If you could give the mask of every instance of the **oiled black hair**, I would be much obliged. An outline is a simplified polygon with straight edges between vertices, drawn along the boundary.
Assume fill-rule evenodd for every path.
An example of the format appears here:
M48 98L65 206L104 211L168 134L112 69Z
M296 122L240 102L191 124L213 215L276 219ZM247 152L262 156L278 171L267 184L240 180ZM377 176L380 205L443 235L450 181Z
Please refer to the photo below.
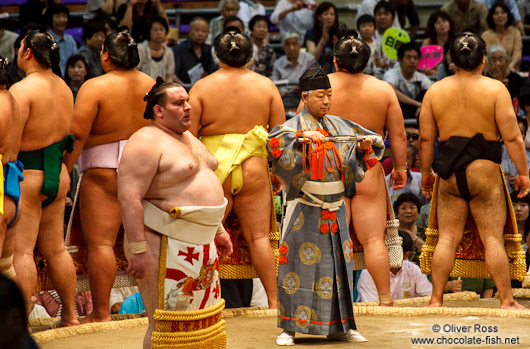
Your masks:
M182 88L182 86L176 83L170 82L166 82L164 78L158 76L155 84L152 88L146 95L143 100L147 103L146 108L144 112L144 119L154 119L153 109L156 105L165 106L167 101L167 97L166 90L170 88L178 87Z
M364 71L371 55L371 49L366 43L360 40L355 35L349 35L340 39L335 46L333 52L339 68L344 69L351 73L359 73Z
M235 27L228 27L214 39L214 45L215 51L220 61L232 67L241 67L248 63L252 57L253 51L253 46L250 38Z
M116 33L112 33L108 35L104 43L104 51L108 52L112 63L118 66L128 69L134 69L140 62L137 45L131 35L126 31L121 31Z
M60 60L59 53L59 47L55 41L52 35L48 33L44 33L37 31L33 31L28 34L23 42L24 44L24 50L31 49L34 56L38 63L46 68L52 68L58 65Z
M486 44L482 38L472 33L464 33L456 38L450 49L450 55L453 62L456 66L468 71L472 71L481 64L486 53Z

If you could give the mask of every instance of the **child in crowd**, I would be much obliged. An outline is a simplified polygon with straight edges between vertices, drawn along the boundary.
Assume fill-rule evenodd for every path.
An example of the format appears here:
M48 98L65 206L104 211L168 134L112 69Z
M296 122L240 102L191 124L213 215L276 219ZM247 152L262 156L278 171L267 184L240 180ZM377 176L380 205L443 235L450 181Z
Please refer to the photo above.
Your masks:
M360 35L362 40L369 46L371 51L371 55L364 72L366 74L374 75L377 68L383 68L383 64L377 47L377 43L374 38L375 30L375 20L372 16L368 15L363 15L358 18L357 23L357 30Z

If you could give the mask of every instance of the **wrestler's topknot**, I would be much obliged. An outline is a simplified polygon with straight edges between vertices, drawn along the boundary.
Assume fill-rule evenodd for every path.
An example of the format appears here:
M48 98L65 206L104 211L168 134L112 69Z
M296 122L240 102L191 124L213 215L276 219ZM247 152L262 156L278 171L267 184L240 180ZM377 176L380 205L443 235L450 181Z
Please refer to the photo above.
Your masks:
M1 55L0 56L0 85L6 85L10 83L11 81L10 77L7 71L7 68L9 64L9 60Z
M130 34L127 30L123 30L116 33L109 34L105 40L104 45L104 50L108 52L110 56L111 62L118 66L128 69L133 69L138 65L140 60L136 43Z
M40 64L46 68L52 68L58 65L60 60L59 53L59 49L57 44L55 40L51 34L47 32L43 33L36 31L31 31L26 37L24 41L24 49L31 49L36 60Z
M456 66L468 71L474 70L476 68L481 64L486 53L486 45L483 39L472 33L464 33L455 39L450 49L450 55L453 61Z
M183 87L176 83L170 82L166 82L164 78L160 76L158 76L155 84L149 92L145 96L143 99L147 103L146 108L144 112L144 119L154 119L153 108L157 105L166 106L167 96L165 92L167 89L175 87Z
M335 46L333 51L336 58L338 67L352 73L359 73L364 71L369 60L371 53L370 47L365 43L357 38L357 34L353 35L346 35L339 40Z
M241 67L248 63L252 57L253 49L252 42L248 36L235 27L228 27L214 39L214 45L215 51L220 61L232 67Z

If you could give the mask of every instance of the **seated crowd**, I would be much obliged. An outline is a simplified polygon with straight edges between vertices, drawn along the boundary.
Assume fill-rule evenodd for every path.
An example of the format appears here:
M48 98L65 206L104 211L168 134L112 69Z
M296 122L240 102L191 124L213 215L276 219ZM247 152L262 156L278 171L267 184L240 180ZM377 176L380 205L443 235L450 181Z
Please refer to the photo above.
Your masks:
M113 31L127 29L137 43L140 61L136 68L155 79L159 76L189 86L218 69L219 62L212 46L214 39L225 27L235 26L248 33L253 43L253 59L246 65L250 69L273 80L277 85L287 111L299 106L301 92L297 85L299 78L316 60L327 74L335 71L333 48L342 36L351 32L340 23L337 8L332 2L318 2L311 0L279 0L270 17L258 0L220 0L219 15L211 20L196 16L189 24L188 38L175 43L175 28L171 28L168 18L159 1L87 0L81 44L67 33L70 13L67 7L55 1L45 2L30 0L20 8L19 35L0 27L0 54L10 60L9 72L14 84L25 76L17 66L17 52L24 36L33 30L48 30L59 46L60 63L54 72L64 78L75 97L82 84L89 79L104 74L100 59L101 47L107 35ZM390 192L403 239L404 261L402 269L391 269L392 295L395 299L431 295L432 286L426 276L420 273L418 257L425 240L430 202L422 193L420 167L418 155L419 126L417 120L424 95L433 82L454 73L454 67L447 52L450 44L457 35L466 32L480 33L487 46L487 59L483 74L505 83L513 101L527 149L527 158L530 159L530 135L527 130L530 119L530 88L519 74L523 60L522 36L530 27L530 0L511 1L467 0L451 0L428 17L423 40L419 39L419 17L412 0L398 1L363 0L357 12L355 29L359 37L370 47L371 57L364 73L373 75L389 83L395 91L404 115L408 145L408 182L404 189ZM528 264L530 198L517 199L514 185L515 167L505 151L502 164L509 186ZM446 291L474 290L484 297L492 297L495 285L491 279L448 280ZM362 270L358 280L358 301L378 300L374 282L367 270ZM426 68L419 69L422 59L422 47L436 47L443 52L441 61ZM395 55L388 55L386 31L391 28L402 30L410 39L393 46ZM278 27L283 55L278 55L270 40L271 25ZM37 305L53 304L54 310L47 312L56 314L60 307L51 294L39 294ZM388 181L392 165L391 149L387 149L383 163ZM117 304L111 311L119 312Z

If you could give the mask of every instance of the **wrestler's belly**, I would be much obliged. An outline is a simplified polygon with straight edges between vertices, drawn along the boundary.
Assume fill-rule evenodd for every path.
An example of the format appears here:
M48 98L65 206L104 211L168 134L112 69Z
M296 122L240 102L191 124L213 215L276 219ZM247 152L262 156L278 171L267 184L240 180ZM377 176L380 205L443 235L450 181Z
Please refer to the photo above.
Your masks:
M146 194L145 199L164 211L168 211L175 207L192 206L219 206L224 204L224 193L221 185L217 177L213 171L204 169L200 171L192 177L184 181L178 181L179 177L175 176L169 181L165 175L166 180L162 181L155 178L152 183L150 188Z

